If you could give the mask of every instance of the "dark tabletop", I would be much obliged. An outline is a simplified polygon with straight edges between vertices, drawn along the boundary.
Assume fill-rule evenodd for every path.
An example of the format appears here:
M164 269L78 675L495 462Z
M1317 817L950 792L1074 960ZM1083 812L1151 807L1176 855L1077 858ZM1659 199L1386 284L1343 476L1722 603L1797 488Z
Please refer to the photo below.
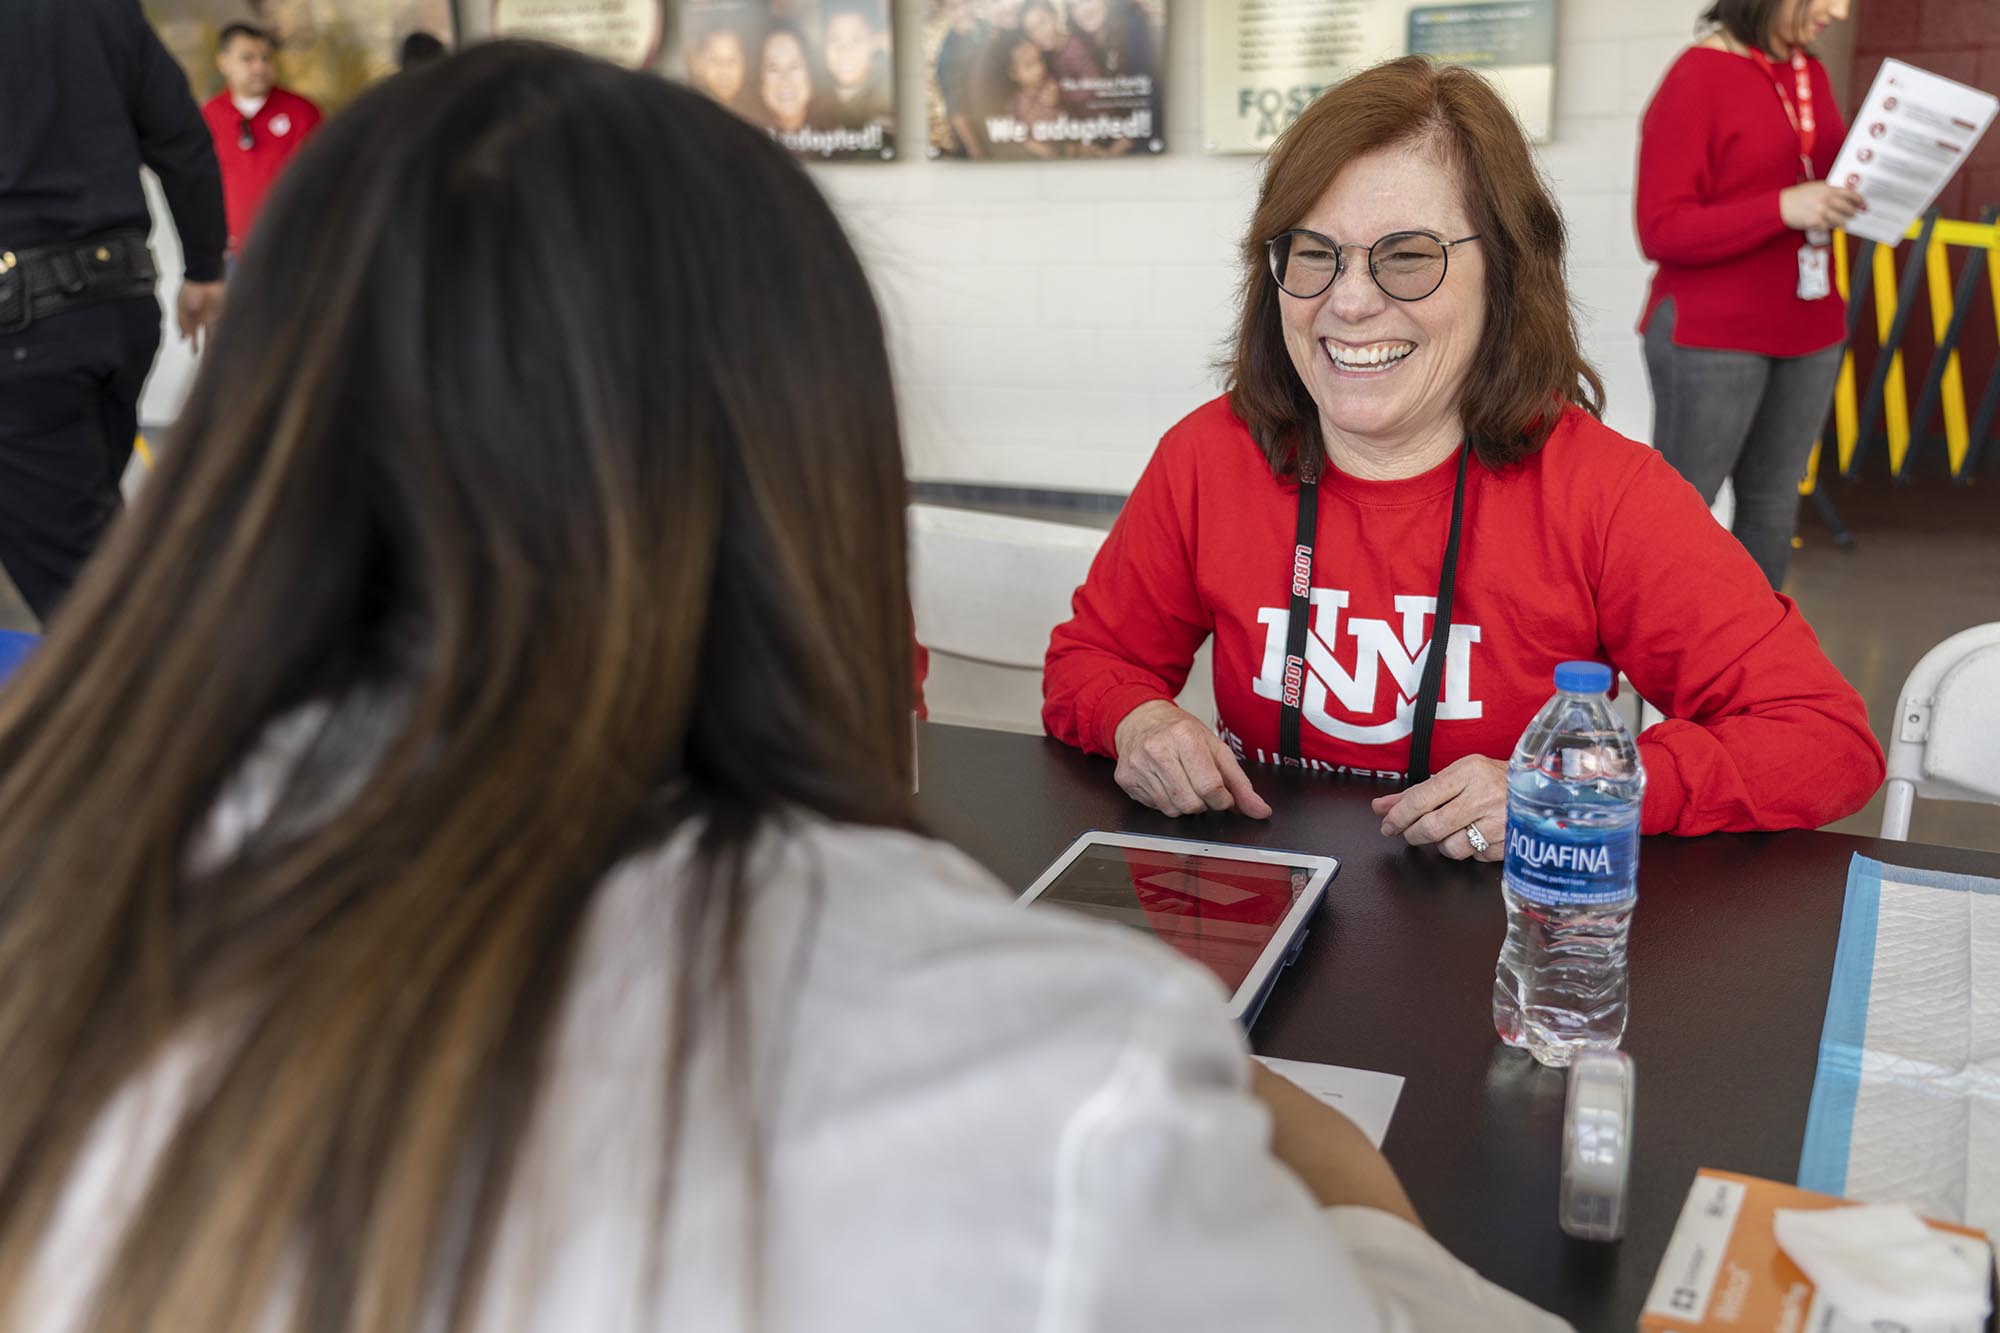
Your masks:
M1251 775L1276 812L1268 822L1221 814L1172 820L1136 805L1114 785L1112 764L1042 738L925 723L920 732L920 805L931 826L1012 886L1025 889L1081 831L1109 829L1296 849L1339 856L1341 865L1297 962L1280 977L1251 1035L1260 1054L1379 1070L1406 1077L1384 1148L1431 1233L1481 1273L1588 1330L1632 1330L1696 1168L1708 1166L1789 1182L1796 1178L1851 855L1859 853L1897 864L2000 877L2000 855L1815 832L1643 839L1638 904L1631 940L1631 1018L1624 1046L1637 1064L1633 1170L1626 1239L1612 1246L1570 1240L1556 1223L1564 1076L1497 1042L1489 1015L1494 965L1506 928L1498 864L1457 863L1383 838L1368 799L1391 789L1371 782L1264 768Z

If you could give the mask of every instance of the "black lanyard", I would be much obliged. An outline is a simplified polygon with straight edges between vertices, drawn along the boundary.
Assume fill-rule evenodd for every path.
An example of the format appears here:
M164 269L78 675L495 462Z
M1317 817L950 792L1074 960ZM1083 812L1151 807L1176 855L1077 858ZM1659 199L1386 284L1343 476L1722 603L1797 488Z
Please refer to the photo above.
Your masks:
M1305 646L1310 606L1317 514L1317 477L1301 475L1300 488L1278 738L1279 759L1284 766L1303 766L1300 738ZM1430 750L1448 645L1465 494L1469 447L1460 447L1450 526L1440 577L1432 633L1415 705L1407 782L1412 786L1430 777Z

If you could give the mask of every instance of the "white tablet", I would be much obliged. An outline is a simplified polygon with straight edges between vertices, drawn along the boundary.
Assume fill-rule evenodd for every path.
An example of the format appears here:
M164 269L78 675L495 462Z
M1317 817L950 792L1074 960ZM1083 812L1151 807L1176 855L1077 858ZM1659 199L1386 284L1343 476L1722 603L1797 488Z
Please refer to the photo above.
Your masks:
M1022 904L1056 904L1092 917L1149 933L1214 972L1231 992L1231 1011L1245 1026L1252 1022L1280 968L1296 953L1310 917L1340 865L1335 857L1174 838L1092 831L1078 838L1022 895Z

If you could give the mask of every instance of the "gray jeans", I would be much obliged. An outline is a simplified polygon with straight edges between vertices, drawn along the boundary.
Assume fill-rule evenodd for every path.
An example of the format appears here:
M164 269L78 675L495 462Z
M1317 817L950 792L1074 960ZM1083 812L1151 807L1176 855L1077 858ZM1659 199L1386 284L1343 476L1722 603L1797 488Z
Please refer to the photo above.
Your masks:
M1656 308L1645 335L1645 356L1654 398L1653 445L1712 505L1726 477L1734 482L1735 510L1731 530L1758 563L1774 588L1783 584L1798 515L1798 485L1828 409L1842 354L1839 345L1799 357L1772 357L1749 352L1679 347L1672 342L1675 306L1671 298Z

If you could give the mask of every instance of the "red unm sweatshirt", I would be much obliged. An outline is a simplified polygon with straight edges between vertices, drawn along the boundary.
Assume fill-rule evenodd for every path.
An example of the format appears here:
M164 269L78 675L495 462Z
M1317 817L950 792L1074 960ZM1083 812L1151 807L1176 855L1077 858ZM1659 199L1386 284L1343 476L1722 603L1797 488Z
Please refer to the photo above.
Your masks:
M1656 454L1571 407L1539 453L1499 472L1471 462L1453 614L1432 751L1435 770L1473 753L1504 760L1553 687L1554 665L1573 658L1608 663L1669 716L1638 743L1647 774L1642 831L1682 834L1817 826L1857 810L1881 783L1884 762L1860 697L1829 663L1795 604L1773 591L1741 545L1715 522L1695 491ZM1073 601L1073 618L1054 631L1046 660L1044 725L1055 738L1109 756L1118 723L1138 704L1179 694L1200 644L1212 634L1218 732L1246 762L1275 763L1298 485L1277 479L1225 398L1202 406L1166 434ZM1370 483L1330 470L1321 482L1301 733L1303 756L1312 767L1402 782L1407 772L1414 698L1429 647L1456 470L1455 457L1414 478Z
M1644 331L1661 301L1675 299L1673 340L1678 346L1751 352L1769 356L1799 356L1831 346L1845 337L1845 306L1837 292L1810 302L1797 297L1798 253L1806 234L1785 226L1777 196L1801 180L1800 139L1779 98L1779 83L1791 102L1795 75L1788 61L1775 62L1776 82L1745 55L1693 46L1671 66L1643 116L1635 195L1637 228L1642 251L1658 265L1638 328ZM1845 136L1845 127L1822 64L1807 59L1815 120L1814 179L1824 179Z

